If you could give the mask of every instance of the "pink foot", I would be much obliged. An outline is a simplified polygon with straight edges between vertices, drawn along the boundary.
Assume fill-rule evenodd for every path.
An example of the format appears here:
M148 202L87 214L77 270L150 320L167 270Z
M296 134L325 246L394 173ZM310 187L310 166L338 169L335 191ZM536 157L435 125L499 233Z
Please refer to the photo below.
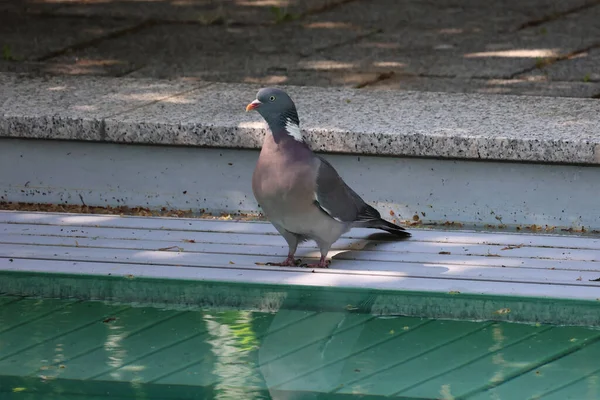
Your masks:
M266 263L266 265L271 266L288 266L290 267L297 266L301 263L301 259L294 259L294 255L288 255L288 256L284 262L276 263L270 262Z
M331 263L332 262L328 260L327 261L325 256L322 256L320 259L319 263L315 264L302 264L301 266L305 267L314 268L328 268Z

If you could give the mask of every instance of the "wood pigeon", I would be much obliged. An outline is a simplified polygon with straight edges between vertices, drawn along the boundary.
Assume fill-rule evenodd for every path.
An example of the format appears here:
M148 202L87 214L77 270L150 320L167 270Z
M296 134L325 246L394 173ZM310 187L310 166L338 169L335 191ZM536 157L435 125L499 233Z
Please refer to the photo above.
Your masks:
M306 265L314 267L328 267L326 257L331 246L342 235L354 227L361 227L381 229L399 237L411 237L409 233L399 226L384 220L376 209L369 205L343 181L331 164L321 157L313 153L303 138L299 125L299 119L294 102L284 91L274 88L263 88L257 93L257 98L246 107L246 111L257 110L267 123L271 132L265 138L252 179L253 192L268 219L285 239L289 246L288 258L283 263L269 263L269 265L290 266L298 265L294 257L298 244L306 240L314 240L320 249L321 257L319 263Z

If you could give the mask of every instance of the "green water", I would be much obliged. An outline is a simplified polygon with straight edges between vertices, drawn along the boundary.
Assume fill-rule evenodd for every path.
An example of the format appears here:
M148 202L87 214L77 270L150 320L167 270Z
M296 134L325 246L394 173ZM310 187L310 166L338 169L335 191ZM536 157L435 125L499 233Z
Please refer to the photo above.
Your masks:
M559 327L498 322L477 322L424 319L412 317L381 317L357 312L350 307L344 312L325 312L283 309L273 313L232 310L166 309L69 300L47 300L0 297L0 399L72 400L87 399L266 399L283 400L306 399L372 399L393 398L429 399L600 399L600 331L581 327Z

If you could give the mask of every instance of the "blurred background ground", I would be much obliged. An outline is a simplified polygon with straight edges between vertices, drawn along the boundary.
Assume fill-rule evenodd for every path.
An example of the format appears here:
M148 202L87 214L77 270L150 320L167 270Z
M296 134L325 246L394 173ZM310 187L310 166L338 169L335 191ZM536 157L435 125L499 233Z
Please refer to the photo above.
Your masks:
M489 2L476 0L0 0L0 71L36 75L93 75L123 77L199 80L269 84L358 87L367 90L381 89L536 95L600 98L600 0L497 0Z

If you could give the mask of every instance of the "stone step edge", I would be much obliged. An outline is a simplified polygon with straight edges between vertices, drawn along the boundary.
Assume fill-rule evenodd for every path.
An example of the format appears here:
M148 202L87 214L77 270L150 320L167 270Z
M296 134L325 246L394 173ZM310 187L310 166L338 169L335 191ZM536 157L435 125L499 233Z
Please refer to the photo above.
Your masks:
M393 156L596 165L600 165L600 101L593 99L579 99L524 96L397 91L283 86L296 102L306 140L314 150L321 152ZM0 138L80 140L118 143L172 145L252 149L259 148L266 130L261 117L256 113L244 113L245 105L254 99L260 85L96 77L68 77L34 78L5 73L0 75Z

